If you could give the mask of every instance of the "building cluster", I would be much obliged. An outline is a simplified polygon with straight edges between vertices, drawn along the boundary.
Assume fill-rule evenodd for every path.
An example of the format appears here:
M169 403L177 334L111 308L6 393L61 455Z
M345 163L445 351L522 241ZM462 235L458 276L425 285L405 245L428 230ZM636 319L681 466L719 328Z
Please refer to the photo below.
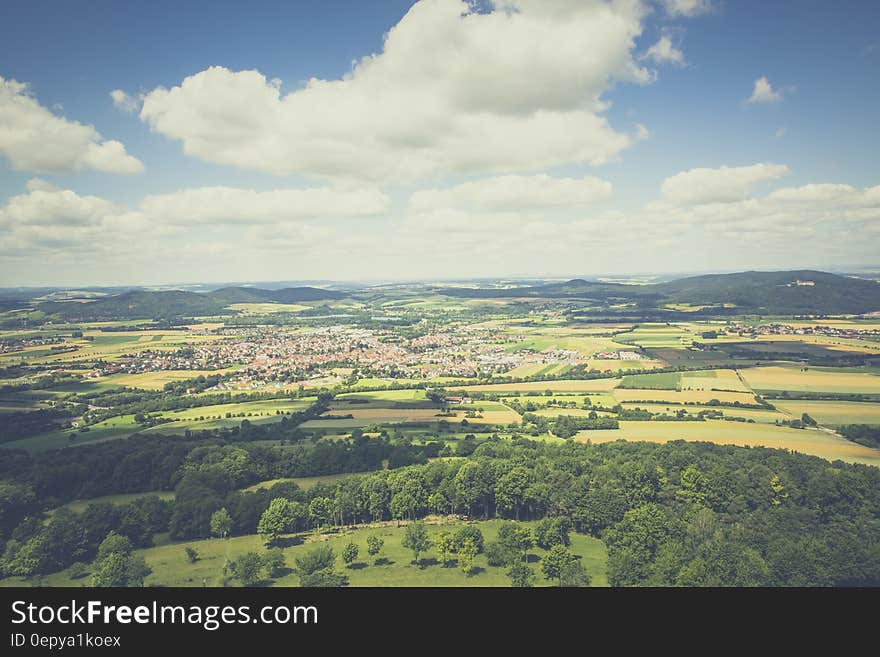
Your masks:
M64 343L64 338L60 337L29 337L31 338L11 339L6 339L0 340L0 354L12 353L26 350L34 347L58 345Z
M757 337L761 335L815 335L839 338L862 339L880 339L880 329L872 328L845 327L824 325L804 326L794 326L783 323L776 323L764 324L756 326L734 323L726 327L727 333L735 333L744 337Z
M250 389L327 380L327 385L344 380L347 372L355 371L363 377L427 379L437 377L463 378L490 373L502 374L524 364L539 363L575 365L583 360L576 350L550 348L542 351L509 349L523 336L512 336L502 330L478 325L451 325L409 339L393 329L375 329L341 326L311 328L247 327L222 327L214 330L215 340L193 344L174 351L146 350L124 355L116 360L102 363L89 375L94 377L120 373L132 374L169 370L215 370L232 367L238 367L217 389ZM627 358L626 352L620 352L615 358Z

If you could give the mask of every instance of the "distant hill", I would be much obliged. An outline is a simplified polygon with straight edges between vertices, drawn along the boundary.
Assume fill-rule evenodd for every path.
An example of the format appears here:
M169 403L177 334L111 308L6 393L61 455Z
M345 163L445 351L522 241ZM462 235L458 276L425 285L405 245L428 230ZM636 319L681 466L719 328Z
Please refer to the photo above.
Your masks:
M653 286L672 302L698 305L731 303L740 308L763 312L784 314L793 313L824 314L851 313L855 314L880 310L880 284L872 281L812 270L761 272L751 271L747 272L691 277Z
M200 293L176 290L168 291L132 291L87 302L42 302L36 308L63 321L98 321L140 319L171 320L187 317L222 315L229 315L235 313L226 306L237 303L296 303L305 301L344 298L344 293L308 287L287 288L279 290L267 290L256 288L230 287L207 293Z
M297 302L344 298L346 294L340 292L311 287L292 287L275 290L270 290L258 288L240 287L228 287L211 292L205 295L228 304L239 303L271 302L278 303L297 303Z
M481 298L512 298L516 297L557 298L637 303L640 307L657 306L672 303L710 306L714 305L733 304L744 311L783 314L856 314L880 310L880 284L872 281L812 270L771 272L749 272L696 276L659 284L639 285L595 282L578 279L552 284L506 288L437 288L435 292L454 297Z
M223 302L198 293L174 290L170 291L134 291L112 296L89 302L45 302L37 305L37 309L66 321L104 321L126 319L145 319L168 320L186 317L231 314Z

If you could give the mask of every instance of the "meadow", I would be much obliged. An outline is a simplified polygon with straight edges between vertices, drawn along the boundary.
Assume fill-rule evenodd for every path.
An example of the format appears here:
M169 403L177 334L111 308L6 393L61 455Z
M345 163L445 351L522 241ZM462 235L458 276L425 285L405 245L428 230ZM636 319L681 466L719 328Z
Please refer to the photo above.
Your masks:
M330 545L336 554L336 570L349 577L349 586L435 587L456 586L480 586L503 587L510 586L510 581L503 568L489 566L483 553L477 555L471 576L464 574L455 564L445 567L436 562L436 551L432 548L420 559L421 565L412 564L413 553L402 545L405 528L392 521L324 534L313 532L282 538L282 543L299 543L282 548L288 568L285 574L273 580L263 580L262 585L290 587L298 586L299 578L292 569L294 559L320 544ZM262 539L257 534L223 539L210 539L166 544L137 551L153 571L145 581L145 586L223 586L223 564L249 551L264 553L266 548ZM582 534L571 533L571 552L580 557L592 580L592 586L607 586L605 545L599 540ZM451 518L429 518L426 523L429 538L444 530L452 532L467 524L479 527L486 542L495 540L501 521L493 520L467 523ZM43 586L78 587L88 583L89 578L71 579L69 569L43 577ZM366 538L371 535L380 536L384 541L379 566L366 552ZM345 567L340 557L343 547L353 541L359 548L359 557L352 567ZM540 573L540 563L532 563L536 586L551 585ZM200 557L192 564L185 554L184 547L194 548ZM1 586L21 586L21 580L13 577L0 581ZM533 560L542 557L547 551L536 547L529 551Z

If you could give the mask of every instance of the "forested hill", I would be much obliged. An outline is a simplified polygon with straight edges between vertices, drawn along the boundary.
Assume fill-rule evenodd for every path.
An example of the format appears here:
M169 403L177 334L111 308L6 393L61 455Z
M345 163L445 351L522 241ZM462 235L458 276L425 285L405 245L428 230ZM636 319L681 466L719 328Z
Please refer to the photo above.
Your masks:
M776 313L859 313L880 310L880 284L873 281L848 277L819 271L800 270L772 272L750 272L692 277L653 286L672 302L698 304L733 304L737 307Z
M85 302L43 302L36 307L48 315L63 321L96 321L138 319L171 320L187 317L229 315L235 312L227 307L235 303L293 303L326 299L335 299L343 297L344 293L308 287L300 287L270 290L256 288L230 287L208 293L200 293L176 290L164 291L133 291Z
M810 270L770 272L746 272L689 277L665 283L643 285L606 283L575 279L562 283L497 289L477 288L441 288L435 291L449 296L479 298L512 298L516 297L589 299L600 301L627 301L642 306L661 306L672 303L700 306L718 306L729 304L748 312L762 312L776 314L811 314L864 313L880 310L880 282Z
M134 291L86 302L43 302L36 307L48 315L66 321L103 321L125 319L140 319L169 320L181 317L205 316L231 314L232 310L224 309L227 304L200 293L173 290L169 291Z
M270 290L258 288L240 287L227 287L208 293L211 298L228 303L252 303L256 302L293 303L308 301L339 299L345 297L344 293L312 287L292 287L275 290Z

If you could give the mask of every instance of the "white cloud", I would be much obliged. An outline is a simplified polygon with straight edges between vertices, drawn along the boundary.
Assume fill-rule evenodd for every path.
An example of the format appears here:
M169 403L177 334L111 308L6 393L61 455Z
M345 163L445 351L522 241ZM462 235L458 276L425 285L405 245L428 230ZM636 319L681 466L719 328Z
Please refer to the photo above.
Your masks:
M544 208L585 206L609 198L613 192L611 183L594 177L572 178L558 178L541 174L532 176L509 175L483 179L465 183L450 188L421 190L412 194L409 201L410 210L416 212L445 208L466 208L480 210L523 210Z
M52 173L68 173L84 169L93 169L115 173L131 174L140 172L144 169L141 162L127 153L120 142L113 140L105 141L95 128L57 116L43 106L31 95L28 85L0 77L0 154L5 155L14 170Z
M672 16L678 16L691 17L706 13L714 9L710 0L662 0L664 6L667 12Z
M140 105L139 100L129 95L124 91L120 89L114 89L110 93L113 103L116 108L127 113L132 113L138 109Z
M26 189L29 191L54 191L59 190L57 186L41 178L32 178L26 182Z
M37 225L52 226L96 224L115 212L115 206L110 202L97 196L81 196L72 191L45 187L41 183L46 182L35 179L28 184L29 193L11 197L4 206L0 207L0 224L12 229L25 225Z
M350 73L337 80L310 79L302 88L283 94L279 80L268 80L258 71L234 71L215 66L188 77L170 89L158 87L145 95L140 116L156 132L182 142L185 153L208 161L279 174L302 173L332 177L380 180L411 180L443 173L506 173L572 163L602 164L632 144L635 137L612 127L601 113L607 107L601 96L614 80L647 84L654 77L633 60L634 39L640 34L645 7L637 2L507 0L488 13L480 13L461 0L421 0L387 33L381 53L361 58Z
M649 59L658 64L672 63L680 65L684 63L684 56L682 51L676 47L669 35L664 35L642 55L640 59Z
M376 216L386 212L390 205L390 198L376 189L339 190L330 188L261 191L224 187L204 187L182 190L167 194L146 196L140 204L140 210L153 220L170 223L242 223L249 224L327 218Z
M755 80L752 95L748 98L746 102L751 103L776 103L781 101L783 97L781 91L774 90L769 80L765 77L761 77Z
M754 165L741 167L697 168L682 172L668 178L661 184L664 200L680 205L735 201L745 198L756 183L781 178L789 173L789 168L782 164L760 163Z
M780 127L775 131L774 136L776 139L780 139L786 135L787 131L788 130L784 127Z

